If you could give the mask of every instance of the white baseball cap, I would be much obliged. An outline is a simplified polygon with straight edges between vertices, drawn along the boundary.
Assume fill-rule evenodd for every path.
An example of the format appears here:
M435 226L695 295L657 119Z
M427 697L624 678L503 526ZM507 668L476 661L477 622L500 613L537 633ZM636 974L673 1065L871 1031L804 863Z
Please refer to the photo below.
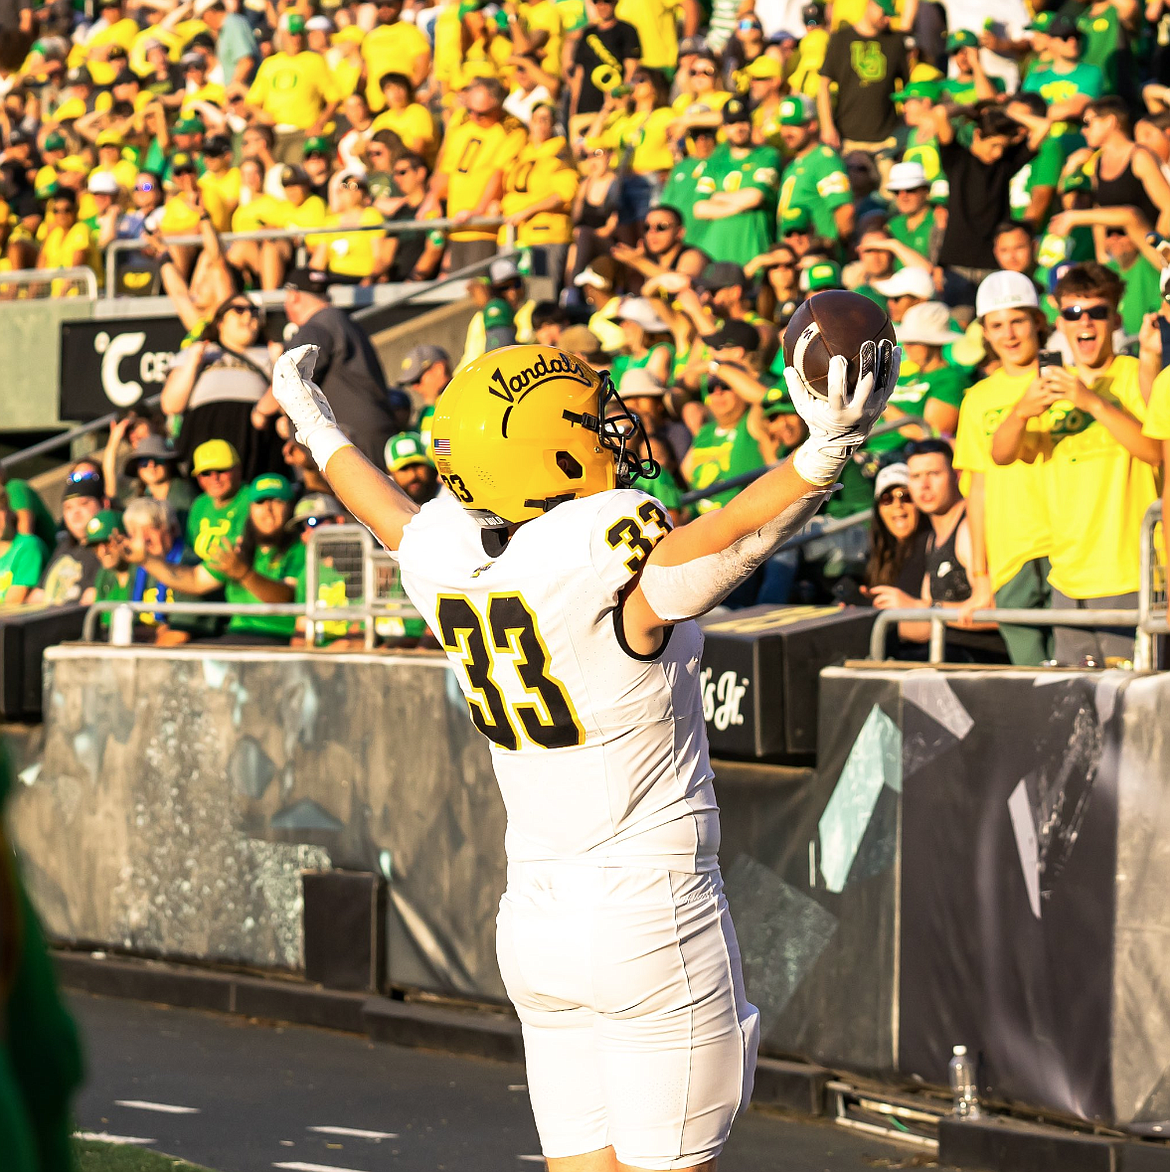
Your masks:
M624 320L632 321L647 332L656 333L665 331L667 326L653 303L649 299L640 297L627 297L622 302L615 316L619 321Z
M909 472L908 465L902 461L882 467L878 472L874 484L874 495L877 499L890 487L909 487Z
M907 161L894 164L890 170L886 188L891 192L929 188L930 184L922 164L916 161Z
M115 177L107 172L96 171L90 175L87 184L87 190L92 194L117 195L119 187Z
M982 319L988 312L1018 308L1039 309L1037 288L1026 275L1018 272L1002 270L993 273L984 279L979 286L976 295L976 317Z
M911 306L904 315L902 322L895 327L898 342L940 346L958 341L965 336L951 328L950 315L947 306L940 302L926 302Z
M666 393L666 388L650 371L639 367L627 369L622 375L618 391L621 398L634 397L663 397Z
M590 265L575 276L574 283L577 287L591 287L603 291L612 289L613 282L598 272Z
M872 286L877 292L887 298L906 296L912 296L925 301L931 300L935 295L934 283L930 273L925 269L918 267L905 267L886 279L873 281Z

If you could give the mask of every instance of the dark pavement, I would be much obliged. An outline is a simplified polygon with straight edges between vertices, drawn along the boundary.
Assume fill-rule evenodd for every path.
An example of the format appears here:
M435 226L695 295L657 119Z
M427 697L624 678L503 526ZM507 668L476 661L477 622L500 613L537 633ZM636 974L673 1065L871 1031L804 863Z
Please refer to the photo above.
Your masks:
M70 997L86 1038L90 1076L76 1106L80 1131L151 1140L148 1146L224 1172L347 1170L351 1172L505 1172L543 1168L526 1093L524 1067L371 1043L359 1037L295 1026L273 1027L236 1018L78 994ZM922 1167L924 1159L917 1151L820 1122L797 1121L754 1110L739 1120L721 1163L721 1172L859 1172L876 1168Z

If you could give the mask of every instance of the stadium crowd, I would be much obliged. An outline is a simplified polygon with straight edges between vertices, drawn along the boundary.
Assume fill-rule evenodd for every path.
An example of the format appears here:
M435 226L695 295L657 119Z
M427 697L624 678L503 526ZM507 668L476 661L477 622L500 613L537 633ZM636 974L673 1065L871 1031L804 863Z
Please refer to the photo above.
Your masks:
M610 372L624 401L642 420L663 475L645 484L679 521L727 502L748 475L790 452L804 431L784 392L782 330L802 299L826 289L851 288L887 308L907 359L880 432L855 454L805 546L775 559L730 603L837 600L886 607L954 606L950 656L1073 663L1129 658L1133 638L1126 631L975 627L970 614L985 606L1079 608L1136 606L1141 518L1160 492L1170 426L1170 311L1164 299L1170 225L1170 6L1163 0L1069 0L1052 6L943 0L536 0L412 2L401 0L100 0L84 5L0 5L0 269L91 267L101 282L112 242L132 241L113 274L119 295L168 293L189 332L154 416L129 415L113 429L104 459L72 470L60 533L25 482L7 483L0 570L2 603L205 597L282 602L304 597L306 534L345 517L270 394L271 364L286 340L267 339L255 292L281 291L295 342L322 346L319 375L343 425L419 501L441 490L429 448L428 418L451 372L489 349L521 341L559 346ZM423 281L470 267L475 312L461 354L419 344L388 379L368 338L330 299L330 287ZM294 619L234 617L227 628L141 614L140 638L300 639ZM927 624L900 624L899 654L924 655ZM872 525L842 530L829 522L872 510Z

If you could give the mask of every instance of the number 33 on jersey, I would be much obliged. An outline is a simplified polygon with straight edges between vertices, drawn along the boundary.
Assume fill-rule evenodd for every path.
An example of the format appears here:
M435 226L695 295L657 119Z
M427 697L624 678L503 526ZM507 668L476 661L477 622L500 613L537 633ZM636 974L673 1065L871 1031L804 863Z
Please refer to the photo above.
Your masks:
M487 559L481 543L481 529L452 497L444 495L425 505L406 527L398 553L404 588L452 660L475 727L488 738L509 818L508 853L511 860L574 856L636 857L656 866L704 866L709 844L695 832L694 817L715 809L706 754L699 683L700 632L693 622L677 626L660 654L642 660L625 648L618 607L624 591L671 523L660 503L638 490L618 489L563 503L519 528L499 558Z

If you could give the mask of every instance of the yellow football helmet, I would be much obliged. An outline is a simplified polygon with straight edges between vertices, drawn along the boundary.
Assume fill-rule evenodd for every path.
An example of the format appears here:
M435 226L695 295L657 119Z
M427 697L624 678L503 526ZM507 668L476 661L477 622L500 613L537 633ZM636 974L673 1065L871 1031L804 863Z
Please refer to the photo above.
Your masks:
M439 398L430 427L436 466L445 484L479 525L490 530L532 519L565 501L628 485L637 476L656 477L658 465L627 450L627 440L636 435L646 442L643 426L623 405L607 372L598 372L572 354L547 346L529 345L493 349L457 373Z

